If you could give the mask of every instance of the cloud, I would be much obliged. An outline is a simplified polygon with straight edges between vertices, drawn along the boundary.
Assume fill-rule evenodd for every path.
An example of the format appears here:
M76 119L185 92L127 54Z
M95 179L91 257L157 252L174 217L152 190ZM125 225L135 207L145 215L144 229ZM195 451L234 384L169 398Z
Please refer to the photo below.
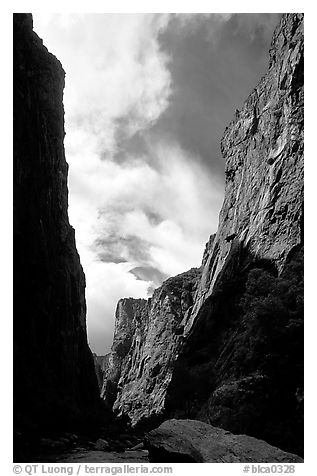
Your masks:
M68 136L67 147L72 150L74 137L79 133L94 139L95 150L103 153L105 157L110 157L118 149L117 138L124 136L130 137L137 132L151 126L168 106L171 92L171 78L168 68L169 57L159 48L158 35L168 25L169 15L141 14L75 14L69 15L55 14L50 16L35 16L35 27L39 34L44 33L46 43L57 55L66 68L66 81L64 101Z
M150 260L149 249L149 245L147 241L139 237L131 235L132 236L120 236L120 227L118 227L112 234L103 235L103 237L96 240L92 246L96 253L100 261L109 262L129 262L146 263ZM120 211L116 218L120 220L124 213L123 209L120 214ZM107 216L106 225L108 221L110 221L111 217ZM114 215L114 210L110 210L110 214Z
M237 37L241 35L245 37L250 41L256 41L262 36L266 42L270 42L272 37L272 33L282 15L279 13L193 13L188 14L180 13L170 15L170 26L179 37L186 38L199 32L206 36L206 40L215 46L223 36L223 32L226 28L230 28L231 34Z
M92 201L96 214L84 213L79 198L72 206L72 218L78 223L83 215L85 219L85 227L90 226L86 243L81 244L86 251L81 253L87 280L88 328L94 349L100 349L100 335L104 335L104 342L110 343L109 329L113 330L113 317L116 304L120 297L146 297L168 277L180 273L193 266L200 266L203 244L217 225L219 209L223 194L222 186L196 158L189 155L177 145L164 143L153 144L149 151L155 164L155 168L150 166L147 161L135 158L119 164L100 160L96 163L96 169L85 183L88 199ZM77 229L83 231L83 226L78 225ZM83 191L79 194L83 201ZM89 247L89 256L85 256Z
M148 150L149 157L131 157L122 162L100 160L97 155L91 154L88 160L81 159L79 167L72 170L72 199L70 205L70 215L76 229L77 244L86 275L88 312L88 329L91 342L95 351L102 352L100 335L104 336L108 349L112 339L114 312L118 300L122 297L145 297L167 277L173 275L200 264L203 246L211 232L216 229L223 192L221 182L213 177L210 172L197 157L192 156L175 144L164 142L152 143ZM81 150L85 156L85 147Z
M130 262L150 265L167 275L177 274L195 263L199 266L202 245L207 239L211 231L217 227L218 213L223 192L221 181L213 178L209 171L197 158L190 155L176 144L164 143L153 144L149 151L155 164L155 168L150 166L146 161L136 160L122 164L104 163L103 168L111 167L112 173L104 173L103 178L99 177L105 189L103 206L99 208L99 217L95 232L98 238L95 242L95 249L115 248L119 256Z
M173 59L169 66L173 81L173 104L147 133L149 142L158 137L162 140L171 138L185 150L201 158L214 175L222 178L224 173L224 162L220 149L220 142L225 128L233 118L235 110L240 107L265 72L268 64L268 53L273 30L279 19L280 14L229 14L225 16L216 14L197 15L188 14L174 16L160 38L163 47Z
M145 281L152 283L151 289L154 287L159 287L162 282L168 278L168 275L166 275L155 268L150 266L140 266L132 269L129 272L133 274L138 280Z
M91 259L85 260L85 272L87 281L86 296L88 309L87 322L89 343L94 351L100 355L104 355L109 352L112 342L114 326L114 313L118 300L123 297L147 297L149 282L138 280L129 272L130 266L123 263L118 264L112 263L104 263L100 261L96 261L92 255Z

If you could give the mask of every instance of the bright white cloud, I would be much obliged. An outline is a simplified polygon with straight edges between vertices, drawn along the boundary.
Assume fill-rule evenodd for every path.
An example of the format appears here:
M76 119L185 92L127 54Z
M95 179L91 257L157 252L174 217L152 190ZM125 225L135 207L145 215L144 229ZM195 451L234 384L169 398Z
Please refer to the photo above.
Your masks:
M145 161L135 160L121 164L100 160L96 162L94 173L87 174L87 179L82 190L78 190L78 200L73 199L72 210L72 217L77 226L80 250L90 248L89 257L82 251L81 255L87 278L87 298L89 310L89 332L93 335L93 327L99 322L96 313L91 315L97 301L101 308L104 301L104 316L113 314L118 299L123 296L146 297L148 288L152 284L137 280L128 271L136 266L143 265L151 266L170 276L180 273L193 266L199 266L202 256L203 244L207 239L211 230L216 228L218 217L216 212L222 199L222 189L203 167L196 165L194 158L190 157L177 146L162 144L150 151L156 158L157 169L151 168ZM112 248L113 238L116 244L114 251L128 262L124 263L95 263L96 256L92 251ZM135 258L134 239L139 239L138 248L144 246L145 260L142 256L142 250L138 249L138 254ZM80 201L91 203L91 212L84 212ZM91 247L96 238L104 240L99 248ZM96 280L97 268L102 273ZM121 239L125 240L122 246L117 246ZM151 220L151 215L156 216L157 220ZM97 210L101 211L97 220Z
M123 297L147 296L148 283L144 281L138 280L132 274L128 272L129 266L124 264L104 263L91 259L86 263L85 270L87 283L86 298L88 305L88 317L87 322L89 341L92 348L102 355L109 351L109 345L111 345L113 335L114 315L115 308L119 299Z
M78 135L88 133L95 142L94 146L109 156L116 150L116 133L119 127L121 134L133 135L137 131L147 128L155 122L168 105L171 92L171 78L168 68L168 56L159 48L158 35L167 26L169 15L137 14L75 14L69 15L55 14L49 15L35 16L35 28L39 35L45 38L45 43L58 57L66 69L66 81L64 99L66 114L66 124L69 137L67 144L70 150L77 145ZM124 126L116 121L125 118Z
M207 240L211 230L216 228L220 203L222 196L222 187L210 175L209 171L198 162L197 158L190 156L178 146L165 143L154 146L150 152L158 168L156 171L144 163L136 163L128 168L117 166L117 171L120 178L120 186L112 189L114 200L108 196L100 221L100 234L104 228L105 234L110 215L115 221L109 233L115 232L118 236L136 236L147 241L151 247L151 265L157 268L164 273L171 275L179 273L192 266L199 265L202 253L202 243ZM161 218L158 224L151 220L151 213ZM117 215L113 216L114 207L116 207Z
M146 297L150 283L139 279L129 272L135 266L148 265L167 275L173 275L200 264L204 243L217 224L218 214L223 189L210 175L207 169L200 164L199 157L193 157L174 143L158 142L148 147L147 156L128 155L120 164L114 160L118 145L118 137L132 136L135 132L150 128L164 112L171 102L172 82L168 67L170 59L161 49L158 37L170 20L169 15L136 14L106 15L62 15L34 16L35 31L43 38L46 45L61 61L66 71L66 86L64 96L66 131L65 145L67 159L70 165L69 180L69 208L70 220L76 230L76 239L87 282L88 331L90 344L98 354L109 350L113 330L115 306L120 297ZM107 253L120 255L123 262L100 261L100 253L104 248Z

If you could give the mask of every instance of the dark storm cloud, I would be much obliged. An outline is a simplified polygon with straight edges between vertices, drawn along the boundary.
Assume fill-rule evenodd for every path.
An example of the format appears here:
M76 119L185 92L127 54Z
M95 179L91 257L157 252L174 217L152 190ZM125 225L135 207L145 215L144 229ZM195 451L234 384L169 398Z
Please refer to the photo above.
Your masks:
M149 266L145 267L136 267L130 270L130 274L131 272L138 280L153 282L154 286L155 286L157 287L161 285L163 281L167 279L169 276L163 273L159 270L153 267Z
M118 129L116 136L116 140L119 145L117 150L113 155L114 160L119 163L126 161L127 157L132 155L144 157L144 160L148 160L148 150L146 142L144 139L143 131L137 132L130 137L125 132Z
M162 216L149 208L145 207L144 211L150 223L150 224L155 225L161 224L163 220Z
M108 249L102 250L96 252L99 261L106 263L114 263L116 264L123 263L127 262L127 259L122 257L117 254L116 250L112 250L111 247Z
M94 251L95 251L99 261L111 263L122 263L130 261L147 264L150 261L149 246L148 242L136 236L121 237L119 232L116 234L112 234L109 236L99 238L94 242L93 247Z
M172 56L173 60L170 64L174 87L171 105L152 128L143 134L150 143L163 138L176 140L182 147L199 157L217 174L222 174L224 166L220 151L220 141L225 128L233 117L236 108L240 108L244 101L266 70L270 40L274 29L279 19L279 14L233 14L228 20L220 21L216 17L200 15L198 21L193 23L188 21L180 28L180 18L174 18L160 38L162 48Z

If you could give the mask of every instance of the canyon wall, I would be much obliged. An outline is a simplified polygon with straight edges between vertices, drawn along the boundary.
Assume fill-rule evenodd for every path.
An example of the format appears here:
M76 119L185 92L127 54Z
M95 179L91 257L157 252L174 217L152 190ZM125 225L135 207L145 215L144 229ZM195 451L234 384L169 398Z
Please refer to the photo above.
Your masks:
M101 395L108 405L113 408L117 416L127 416L133 425L143 419L149 420L154 419L160 414L164 408L165 395L172 376L172 370L182 338L184 327L193 305L193 299L200 274L200 270L193 268L187 272L167 280L163 284L149 300L127 298L119 301L116 312L114 339L109 360L109 366L104 376L104 383Z
M218 230L206 246L201 268L185 278L171 278L134 314L132 300L121 300L117 311L115 337L109 371L105 377L103 397L118 415L128 418L133 425L147 423L151 425L170 417L198 419L237 433L245 433L265 440L286 450L301 454L303 450L303 240L303 14L284 14L271 42L269 70L253 91L224 133L221 146L223 156L226 161L226 182L224 203L220 213ZM129 302L131 313L119 310ZM174 280L178 283L175 292L168 287ZM117 352L117 343L123 338L122 351Z
M94 353L93 352L93 356L95 368L99 389L101 390L103 385L104 377L105 373L109 367L109 363L110 353L109 353L104 356L99 356Z
M301 14L291 14L283 16L280 24L274 34L271 45L269 70L250 95L240 111L236 111L235 118L225 130L221 143L222 154L226 162L225 177L225 199L220 213L218 231L204 268L191 319L185 332L189 332L192 324L202 304L211 294L218 276L232 248L239 243L257 258L270 259L281 270L289 251L302 242L303 196L303 40L303 19Z
M236 433L246 433L266 440L284 449L302 454L303 448L303 101L303 14L288 14L283 16L274 34L270 51L270 68L225 131L221 145L226 164L226 182L224 203L220 215L218 230L204 267L195 299L194 309L185 331L186 338L173 373L173 378L167 392L165 404L166 413L178 416L191 416Z
M85 279L75 244L75 233L68 220L68 195L67 182L68 166L66 162L63 143L65 134L64 129L63 92L65 74L60 63L43 45L42 41L33 31L31 14L13 14L14 30L14 409L15 429L19 432L26 428L33 431L52 428L59 430L74 425L84 425L98 413L100 402L92 355L87 343L86 324Z

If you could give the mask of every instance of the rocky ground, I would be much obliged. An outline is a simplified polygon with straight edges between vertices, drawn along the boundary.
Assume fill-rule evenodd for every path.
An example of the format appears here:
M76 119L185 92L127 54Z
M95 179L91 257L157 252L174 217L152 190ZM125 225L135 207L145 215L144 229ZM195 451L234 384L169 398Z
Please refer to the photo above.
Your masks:
M72 463L89 461L90 462L148 462L148 452L143 445L144 435L140 433L123 433L119 434L111 433L106 434L101 431L101 437L96 439L90 436L82 435L71 433L65 433L60 436L54 435L47 437L35 438L29 443L28 447L21 448L19 461L28 462L65 462Z
M233 434L221 428L215 427L200 421L187 419L181 420L172 419L166 421L157 428L147 433L136 433L131 430L117 434L108 432L101 437L96 439L70 433L66 433L58 437L53 435L49 438L41 438L22 455L20 461L26 462L59 463L103 462L108 463L167 463L188 462L205 463L209 462L224 463L249 462L272 462L295 463L303 462L302 458L273 446L262 440L241 434Z

